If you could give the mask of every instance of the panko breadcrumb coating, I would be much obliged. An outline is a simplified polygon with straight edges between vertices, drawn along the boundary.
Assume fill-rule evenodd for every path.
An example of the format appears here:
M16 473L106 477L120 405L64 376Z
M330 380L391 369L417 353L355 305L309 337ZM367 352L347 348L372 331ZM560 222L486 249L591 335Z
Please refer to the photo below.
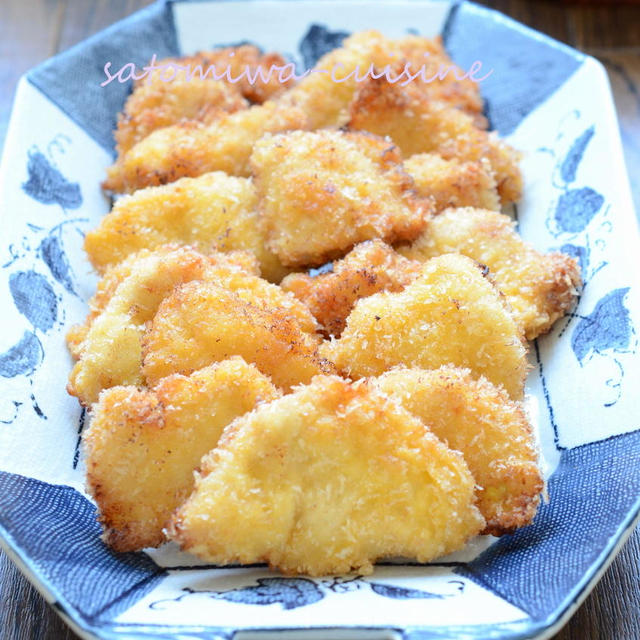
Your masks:
M287 574L327 575L356 571L362 574L371 573L375 559L399 555L425 562L458 549L483 528L484 522L474 505L474 480L460 455L449 450L420 421L388 397L362 384L352 384L335 376L318 376L309 384L238 419L226 429L216 449L203 459L195 490L177 512L168 531L170 537L203 559L220 564L265 562Z
M358 244L341 260L334 262L329 271L316 275L308 275L304 273L294 273L287 276L280 284L283 289L290 292L307 305L323 330L327 335L339 337L342 332L347 318L357 300L381 291L400 291L421 273L421 262L406 259L381 240L372 240Z
M406 170L413 179L417 193L423 197L432 197L435 201L435 211L439 212L450 207L460 207L471 206L500 211L500 201L494 174L487 159L482 157L479 161L463 162L454 158L447 160L436 154L414 154L403 162Z
M274 99L296 83L285 68L281 74L276 67L285 67L288 63L279 53L273 52L263 53L256 45L244 44L207 51L201 51L194 55L156 60L156 66L163 67L154 71L148 76L136 83L136 87L147 83L150 78L151 84L157 84L172 78L178 80L190 78L192 80L203 78L210 82L215 82L217 78L251 102L260 104L270 99ZM268 74L273 65L273 72ZM248 68L249 74L243 72ZM257 73L259 66L262 71ZM250 82L254 77L256 82Z
M123 112L119 116L115 135L117 153L122 155L155 130L179 123L184 120L194 120L208 125L225 113L232 113L248 107L248 103L233 86L220 81L204 80L195 77L190 80L176 79L169 82L158 81L148 84L140 83L126 101Z
M163 247L154 252L142 251L131 265L131 273L120 282L104 308L96 317L89 313L83 342L77 349L79 357L70 375L68 391L87 406L96 401L101 390L118 385L142 385L145 381L142 371L142 341L147 322L152 320L162 300L170 294L177 285L194 280L213 282L235 293L241 298L262 309L276 320L293 323L314 342L316 322L307 307L292 295L260 278L237 267L226 258L226 254L203 255L187 247L174 247L169 250Z
M415 84L419 92L430 99L437 99L466 112L481 126L487 125L482 113L483 103L477 83L467 78L457 79L463 75L462 70L455 66L445 51L440 37L428 38L412 35L397 39L386 38L379 32L371 30L356 33L345 40L341 47L327 53L318 61L313 72L303 79L280 99L286 104L292 104L303 109L310 121L311 128L338 127L346 124L348 117L348 107L360 83L374 70L380 72L389 64L389 77L394 81L397 77L396 66L401 71L409 64L408 71L415 77L424 65L426 83L418 75L413 81L405 74L402 81L410 80L410 84ZM452 67L456 72L441 73L440 79L432 80L438 72Z
M311 132L298 131L264 138L256 143L251 160L268 246L286 266L317 265L342 254L358 242L374 238L381 238L390 241L413 239L424 228L431 203L417 198L411 189L412 181L403 170L398 152L392 144L374 136L333 131Z
M471 116L442 102L424 97L414 81L403 87L398 84L391 84L382 79L369 79L360 85L350 108L349 128L353 130L364 130L382 136L388 136L400 149L405 158L421 153L435 153L448 160L455 159L465 162L479 162L485 157L494 173L502 204L519 200L522 192L522 177L518 165L519 153L498 138L495 132L489 133L475 126Z
M536 512L544 484L538 465L538 454L529 423L521 404L510 399L503 389L497 388L484 378L473 379L469 370L446 366L436 370L394 368L370 383L400 401L403 407L422 420L439 439L450 448L462 453L475 479L479 509L487 523L483 533L497 535L508 533L531 522Z
M213 172L196 178L183 178L169 185L142 189L129 196L118 199L109 215L104 217L97 228L86 234L85 249L94 267L101 273L106 266L118 263L130 254L144 248L153 248L166 243L176 243L192 245L206 253L214 249L221 251L241 249L253 252L259 260L263 277L277 282L287 273L278 259L267 247L256 210L258 202L251 180L226 175L222 172Z
M168 244L159 246L152 250L143 249L135 253L129 254L123 261L106 268L96 287L96 292L88 302L89 310L84 323L71 326L65 339L70 352L74 359L79 359L83 344L89 329L93 322L104 310L116 291L118 286L136 270L139 261L144 257L153 255L157 257L166 256L174 252L179 246ZM209 255L218 266L226 266L235 271L239 270L248 274L260 276L260 268L253 253L243 251L231 251L223 254L217 253Z
M156 130L134 146L107 170L107 178L103 183L103 188L117 193L132 192L143 187L163 185L177 180L182 177L195 177L213 171L222 171L234 176L248 177L250 173L248 162L255 142L266 134L309 127L306 117L300 109L268 101L263 104L222 116L209 125L191 121Z
M321 345L322 354L334 363L341 372L354 378L378 375L398 365L429 369L448 364L469 368L475 377L483 376L496 385L502 385L513 399L521 400L527 367L525 346L522 333L493 283L483 275L482 266L463 255L447 254L430 260L424 264L421 274L401 292L384 292L359 300L349 316L341 338Z
M317 340L301 329L299 323L274 312L257 306L240 298L237 294L210 282L194 281L178 287L161 304L145 337L143 376L151 386L160 379L174 373L188 374L211 363L227 359L234 355L239 355L270 377L276 385L287 391L295 384L308 382L315 374L334 372L333 366L319 356Z
M173 512L191 493L194 483L193 473L203 456L215 447L225 426L235 418L251 410L260 402L267 402L279 397L279 393L266 376L240 358L233 358L204 368L188 377L177 375L163 379L153 390L141 390L135 387L115 387L102 393L94 409L90 428L85 437L88 488L98 504L105 542L117 551L132 551L160 545L165 539L162 530Z
M482 209L464 208L449 210L430 220L423 234L408 248L401 248L400 252L410 258L423 261L442 254L456 252L470 257L487 266L498 287L505 295L517 322L523 329L527 338L531 340L548 331L556 320L564 315L573 307L581 282L579 266L573 257L557 252L542 254L524 241L515 230L515 223L506 215Z

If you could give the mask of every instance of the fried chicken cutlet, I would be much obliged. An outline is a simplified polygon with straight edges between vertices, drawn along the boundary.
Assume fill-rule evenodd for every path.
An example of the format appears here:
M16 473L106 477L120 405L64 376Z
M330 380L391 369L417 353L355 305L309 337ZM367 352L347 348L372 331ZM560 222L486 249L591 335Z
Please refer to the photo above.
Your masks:
M316 575L339 574L355 570L362 574L370 573L377 558L401 555L424 562L458 549L483 528L484 522L474 505L474 480L461 456L446 447L415 417L390 398L364 384L353 384L334 376L316 376L309 385L297 387L292 394L259 407L233 422L224 432L216 449L203 459L194 492L176 513L168 530L170 538L205 560L221 564L266 562L285 573Z
M538 465L538 454L529 423L521 404L510 399L504 390L493 385L484 378L474 379L468 369L445 366L435 370L397 368L369 381L372 384L397 399L405 409L422 420L439 439L450 448L462 453L475 479L478 508L486 521L485 534L502 535L530 523L536 513L544 483Z
M294 84L294 80L278 70L285 68L286 62L277 52L264 54L254 45L242 45L182 57L161 59L154 63L159 69L150 71L144 79L138 80L119 117L115 134L118 154L122 155L154 130L189 120L210 124L224 113L231 113L249 107L249 101L261 104L266 100L275 98Z
M186 79L205 79L210 82L223 82L252 103L261 104L270 99L274 99L295 84L295 79L284 70L280 72L288 63L279 53L273 52L264 53L255 45L244 44L221 48L208 51L201 51L193 55L156 60L156 66L161 67L153 71L145 78L136 82L135 87L148 83L155 84L159 82Z
M107 176L102 188L118 193L131 192L144 187L161 185L176 181L182 177L195 177L213 171L222 171L233 176L249 177L250 173L248 162L255 142L266 134L309 127L306 117L301 110L294 107L268 101L263 104L222 116L209 125L191 121L182 123L156 130L135 145L107 170Z
M367 80L360 85L350 106L350 119L347 126L352 130L363 130L382 136L388 136L400 149L405 158L424 153L436 153L446 160L456 159L462 162L478 162L486 158L494 174L502 204L519 201L522 191L522 176L518 166L519 154L511 147L499 139L495 132L489 133L475 126L471 116L442 102L425 97L413 82L403 87L380 78Z
M404 161L404 167L414 180L415 188L420 197L434 197L436 213L451 207L463 207L468 206L484 208L499 211L501 205L494 174L486 157L477 161L463 162L455 158L446 160L436 154L423 153L413 155Z
M234 355L239 355L270 377L277 386L288 392L293 385L308 382L316 374L334 372L333 366L318 355L318 344L316 339L301 329L299 323L243 300L236 294L211 282L194 281L175 288L171 294L162 301L145 336L143 351L143 377L151 386L160 379L174 373L188 374L211 363L227 359Z
M388 39L379 32L371 30L353 34L344 41L341 47L327 53L318 62L313 71L282 97L281 101L301 108L309 119L311 129L343 126L348 120L348 108L360 83L374 71L383 71L389 66L389 77L393 80L409 65L403 79L416 85L421 95L440 100L467 113L480 126L487 125L482 113L483 104L477 83L463 76L462 70L455 66L445 51L440 38L427 38L411 35L398 39ZM418 75L424 65L424 80Z
M104 391L94 409L90 427L84 437L86 456L88 487L97 503L104 532L103 539L116 551L133 551L160 545L166 539L162 531L173 511L191 494L194 483L193 473L203 456L215 447L225 426L235 418L251 410L260 402L267 402L277 398L280 394L267 378L254 367L235 357L199 370L188 377L176 375L164 379L152 390L143 390L130 386L120 386Z
M522 400L524 380L527 371L526 352L523 335L494 284L484 276L483 267L463 255L447 254L430 260L424 264L421 274L402 291L378 293L358 301L348 318L341 338L321 345L322 355L334 362L340 372L355 379L379 375L397 365L429 369L448 364L469 368L475 377L483 376L496 385L503 385L512 399Z
M448 210L430 220L423 234L408 248L399 248L400 252L407 257L423 261L442 254L457 252L470 257L487 266L498 287L505 295L517 322L523 329L527 339L532 340L542 333L546 333L557 319L565 315L574 305L577 293L581 286L580 268L574 258L559 252L543 254L524 241L515 230L515 223L506 215L482 209L463 208Z
M171 184L143 189L117 200L110 214L102 218L97 228L87 233L84 246L90 261L100 274L107 266L118 263L128 255L144 248L151 249L163 244L176 243L191 245L206 253L214 249L224 252L239 249L252 251L259 260L262 276L271 281L279 281L287 272L273 252L268 249L257 211L258 201L251 180L226 175L222 172L213 172L194 178L183 178Z
M77 348L78 359L70 375L68 389L85 407L96 401L101 390L119 385L141 385L146 382L141 370L142 362L143 338L147 323L153 319L161 303L178 285L195 280L213 282L252 304L275 322L280 321L292 325L311 342L316 342L315 334L316 322L307 307L292 295L260 278L237 267L226 258L226 254L203 255L187 247L162 248L154 252L144 251L137 255L130 266L131 272L120 282L101 312L96 315L89 313L83 341Z
M142 83L137 86L127 100L122 113L119 115L115 135L117 152L120 157L155 130L176 124L182 121L197 121L207 125L213 122L225 113L231 113L248 108L249 104L232 86L223 82L194 78L190 80L176 79L169 82L158 81L148 84Z
M298 131L264 138L256 143L251 160L268 246L285 265L318 265L342 254L358 242L374 238L381 238L390 241L402 241L413 238L424 228L432 202L416 198L411 188L413 182L403 170L398 152L392 144L374 136L333 131L311 132Z
M279 285L286 291L290 291L310 309L325 334L337 337L341 335L347 318L357 300L381 291L400 291L420 274L422 269L421 262L406 259L381 240L371 240L359 244L342 259L332 263L330 271L315 275L308 275L304 273L294 273L287 276Z

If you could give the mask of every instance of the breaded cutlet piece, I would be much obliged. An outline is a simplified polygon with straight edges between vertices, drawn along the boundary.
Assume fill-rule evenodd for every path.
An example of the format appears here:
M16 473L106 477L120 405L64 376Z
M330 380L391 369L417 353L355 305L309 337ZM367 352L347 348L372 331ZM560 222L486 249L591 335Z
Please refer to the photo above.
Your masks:
M225 113L231 113L247 108L249 104L232 85L219 81L205 80L195 77L190 80L176 78L167 82L140 83L126 101L123 111L118 117L117 128L114 134L118 154L122 155L155 130L176 124L182 121L196 121L208 125Z
M462 453L475 479L478 508L486 521L485 534L500 535L511 532L532 522L537 509L544 484L538 464L538 453L530 425L521 403L512 401L503 389L496 387L482 377L474 379L468 369L444 366L435 370L397 368L370 380L371 384L400 401L403 407L422 420L439 439L450 448Z
M218 171L193 178L183 178L171 184L143 189L117 200L110 214L102 218L97 228L86 234L84 247L92 264L101 274L107 266L118 263L130 254L144 248L151 249L163 244L176 243L191 245L206 253L212 251L248 250L255 254L260 264L262 275L270 281L279 281L287 272L275 255L267 247L257 212L257 197L251 180L227 175Z
M99 518L104 530L103 540L116 551L123 552L158 546L166 540L162 528L167 525L172 513L191 493L194 483L194 470L198 468L201 457L215 447L225 426L238 417L253 409L260 402L268 402L281 395L267 378L254 367L235 357L199 370L188 377L176 375L164 379L152 390L143 390L130 386L118 386L103 392L93 412L90 428L84 436L88 487L98 506Z
M358 242L380 237L388 242L414 239L424 227L432 202L416 198L412 188L412 181L402 168L399 154L392 144L374 136L330 131L310 132L297 131L264 138L256 143L251 159L259 201L259 211L262 218L268 246L286 266L319 265L343 254Z
M434 197L436 213L451 207L471 206L500 211L500 201L494 174L487 159L482 157L479 161L464 162L454 158L447 160L436 154L425 153L412 155L404 161L404 167L414 180L415 188L420 197Z
M270 377L277 386L287 392L296 384L309 382L314 375L334 372L333 366L318 355L317 339L302 330L298 322L244 300L236 294L211 282L195 281L177 287L160 305L145 336L143 351L143 377L151 386L160 379L174 373L188 374L211 363L227 359L234 355L239 355Z
M275 133L290 130L308 128L308 123L305 114L296 107L268 101L263 104L222 116L209 125L191 121L182 123L156 130L134 146L107 170L107 177L102 185L104 189L118 193L129 193L141 188L174 182L182 177L195 177L213 171L222 171L233 176L249 177L250 173L249 158L255 142L267 133Z
M286 574L328 575L348 572L371 573L378 557L403 556L425 562L458 549L483 528L484 522L474 504L474 480L461 456L448 449L422 423L389 397L363 384L353 384L334 376L317 376L309 385L297 387L292 394L259 407L233 422L223 433L217 448L204 458L193 493L174 515L168 536L202 559L219 564L265 562Z
M79 358L70 374L68 392L76 396L85 407L97 400L101 390L119 385L141 385L146 382L142 372L142 342L147 323L153 319L163 299L170 295L176 286L194 280L212 282L236 294L240 298L261 309L274 320L292 324L311 342L316 343L316 322L307 307L292 295L251 273L247 273L227 260L224 253L205 256L188 247L175 247L168 251L164 247L155 252L142 251L131 266L131 273L120 282L104 308L96 317L89 313L83 342L77 348Z
M424 232L410 247L398 249L402 254L412 259L424 261L438 255L456 252L470 257L487 266L498 287L506 297L516 321L523 329L527 339L532 340L541 334L548 332L555 321L566 314L573 306L581 284L580 268L575 259L561 252L545 253L539 252L521 238L515 229L515 224L508 216L492 211L470 208L448 210L430 220Z
M106 268L96 287L96 292L88 302L89 312L82 324L72 325L68 331L66 337L67 346L73 358L77 360L81 355L83 343L94 320L103 312L119 286L125 279L129 277L143 258L153 256L159 257L171 255L180 245L167 244L159 246L152 250L144 249L130 254L120 262ZM256 276L260 276L260 268L253 253L245 251L231 251L223 254L215 252L209 256L213 263L221 267L225 266L234 271L239 271ZM191 246L186 249L191 251Z
M321 344L321 354L335 364L340 372L355 379L379 375L397 365L430 369L446 364L469 368L475 377L483 376L496 385L503 385L512 399L522 400L527 366L524 338L499 291L485 275L482 266L463 255L447 254L430 260L424 264L421 274L402 291L378 293L358 301L348 318L341 338Z
M402 81L409 81L417 87L423 96L442 101L469 114L479 126L486 126L486 120L482 114L483 103L477 83L467 78L456 79L464 74L452 61L445 51L440 37L432 38L410 35L397 39L387 38L377 31L370 30L353 34L344 41L341 47L327 53L318 61L313 71L281 97L282 102L300 107L307 114L312 129L343 126L347 121L349 104L363 79L371 75L372 68L379 73L389 64L390 70L389 77L394 81L398 74L393 70L398 65L402 71L408 63L408 70L414 77L424 67L425 83L419 75L412 81L406 73ZM456 69L440 76L441 79L434 79L437 73L448 68Z
M381 240L371 240L356 245L344 258L333 263L330 270L317 275L309 275L305 273L292 273L285 278L280 285L285 291L289 291L308 306L324 333L330 336L339 337L344 328L346 320L357 300L381 291L400 291L421 272L422 267L420 262L406 259Z
M152 85L173 78L177 80L190 78L190 81L201 78L215 82L217 78L251 102L260 104L270 99L274 99L295 84L295 80L285 71L279 75L279 68L285 67L288 63L279 53L273 52L264 53L255 45L243 44L209 51L202 51L190 56L167 58L156 61L156 66L163 66L135 84L136 88L150 80ZM273 73L269 72L273 65ZM250 72L245 74L245 68Z
M350 119L347 127L353 130L364 130L382 136L388 136L400 149L404 158L423 153L435 153L447 160L456 159L463 162L477 162L486 157L494 174L502 204L519 201L522 191L522 176L518 165L520 154L498 138L495 132L490 133L475 126L473 118L443 102L426 98L413 81L402 88L399 84L391 84L382 79L368 79L360 85L350 107Z

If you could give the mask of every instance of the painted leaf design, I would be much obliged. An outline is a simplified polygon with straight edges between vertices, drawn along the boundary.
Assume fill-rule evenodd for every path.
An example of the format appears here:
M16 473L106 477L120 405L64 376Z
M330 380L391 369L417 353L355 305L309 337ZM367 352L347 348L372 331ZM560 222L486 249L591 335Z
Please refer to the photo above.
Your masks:
M591 314L580 319L573 332L571 340L571 346L579 362L583 361L590 352L600 353L607 350L616 351L623 351L629 347L633 330L628 309L624 305L624 300L629 290L629 287L614 290L600 299Z
M592 126L587 129L574 141L561 166L560 170L563 181L568 184L573 182L576 177L576 173L585 151L588 144L592 138L595 132L595 127Z
M38 338L33 332L25 331L21 339L13 346L5 352L0 355L0 376L7 378L11 378L20 375L29 375L35 370L42 360L43 350L40 342Z
M31 197L44 204L52 204L56 203L66 209L77 209L82 203L82 197L79 183L73 183L66 179L56 167L52 165L43 153L37 149L29 151L27 168L28 174L28 179L22 186L23 190Z
M429 592L413 589L377 583L369 583L372 591L379 595L389 598L396 599L442 599L446 596Z
M299 50L303 60L305 71L313 68L320 57L326 53L340 46L345 38L349 36L349 32L343 31L331 31L323 25L316 24L312 24L306 34L302 39L299 45Z
M258 584L256 585L223 592L215 592L217 598L232 602L256 605L280 604L284 610L288 610L308 605L323 599L324 595L318 586L312 580L300 578L262 578L257 580Z
M585 247L571 244L564 244L560 249L560 251L572 257L578 261L582 274L585 274L589 264L589 251Z
M71 273L71 269L59 237L56 235L49 235L43 239L40 245L40 250L43 260L48 267L55 279L70 293L75 294Z
M556 222L561 231L575 233L583 230L601 208L604 203L604 197L589 187L568 190L561 195L556 206L555 216Z
M45 277L32 270L12 273L9 279L9 286L15 304L19 312L27 318L34 327L44 332L48 331L53 325L57 318L57 299L53 289Z

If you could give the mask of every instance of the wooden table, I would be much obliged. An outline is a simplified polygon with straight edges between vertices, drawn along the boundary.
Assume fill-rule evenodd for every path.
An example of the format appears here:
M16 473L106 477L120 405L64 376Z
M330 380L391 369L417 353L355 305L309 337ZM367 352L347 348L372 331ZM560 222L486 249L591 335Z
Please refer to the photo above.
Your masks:
M633 189L636 211L640 212L640 4L636 2L620 4L611 1L566 3L553 1L511 0L494 0L481 3L498 9L520 21L599 58L608 68L618 110L626 158ZM21 74L57 52L64 50L117 20L148 4L151 0L0 0L0 148L4 140L16 83ZM640 637L640 528L633 535L592 593L564 629L555 636L555 640L634 640ZM0 640L70 640L78 637L66 626L6 557L0 551Z

